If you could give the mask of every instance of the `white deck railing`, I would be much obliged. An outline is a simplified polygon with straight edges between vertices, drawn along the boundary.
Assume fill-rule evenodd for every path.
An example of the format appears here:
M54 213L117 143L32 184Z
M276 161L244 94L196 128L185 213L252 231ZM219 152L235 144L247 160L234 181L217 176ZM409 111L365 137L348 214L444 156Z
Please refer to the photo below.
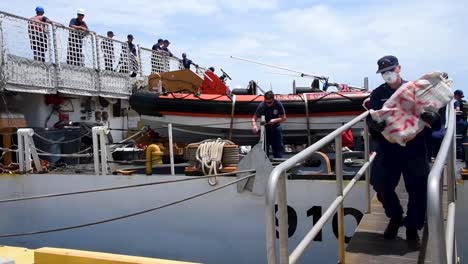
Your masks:
M14 91L38 93L54 93L58 92L81 95L127 98L131 93L132 78L130 73L134 72L141 77L145 77L154 72L164 72L181 69L180 59L176 57L170 57L166 54L141 47L136 48L136 55L129 50L128 43L104 37L92 32L83 32L61 25L40 22L0 11L0 86Z

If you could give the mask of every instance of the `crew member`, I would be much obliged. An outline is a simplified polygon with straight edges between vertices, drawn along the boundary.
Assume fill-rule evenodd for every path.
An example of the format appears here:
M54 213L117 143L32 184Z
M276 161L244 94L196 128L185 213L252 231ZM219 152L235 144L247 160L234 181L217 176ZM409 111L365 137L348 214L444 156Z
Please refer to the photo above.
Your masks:
M166 39L167 40L164 40L162 45L161 50L165 52L171 57L173 57L173 55L168 48L170 44L170 41Z
M182 53L182 59L181 61L183 65L184 69L190 69L190 65L193 65L198 68L198 65L194 63L193 62L192 60L188 59L186 53Z
M266 139L267 155L268 155L270 146L271 146L274 158L282 158L283 144L283 137L282 128L280 123L286 121L286 114L282 103L274 98L274 93L271 91L269 91L264 94L264 101L260 103L255 112L252 118L252 127L254 133L258 133L259 130L256 124L256 119L262 116L265 116L266 126L265 124Z
M45 12L43 7L39 6L35 8L36 16L32 17L28 27L28 31L30 40L31 48L33 52L34 56L34 60L45 62L45 54L48 48L48 27L45 23L54 23L44 15ZM37 21L43 23L37 23L32 21Z
M387 141L381 133L385 128L386 122L379 123L369 118L370 131L376 146L377 155L372 168L371 183L377 193L377 197L385 209L385 213L390 220L384 233L384 239L393 239L397 236L400 226L406 226L406 240L418 245L419 239L418 231L424 226L426 211L427 180L429 172L429 163L426 152L425 135L422 131L404 147ZM370 102L372 110L380 110L383 105L405 81L400 76L401 69L398 60L395 56L386 56L378 60L378 72L386 82L371 92ZM403 174L406 189L409 196L408 209L405 219L403 215L403 210L395 190L400 180L401 174ZM422 112L420 118L435 129L439 129L440 123L438 114L431 112Z
M83 44L83 40L89 30L87 25L84 19L85 14L85 10L80 8L77 12L77 17L70 20L69 26L75 30L70 30L69 35L68 41L68 45L67 64L79 66L84 66L84 60L82 48Z
M114 35L113 31L108 31L107 34L107 38L103 39L101 43L101 49L103 52L104 59L105 65L105 70L110 71L114 70L113 69L113 63L115 58L114 51L114 44L112 38L113 40Z

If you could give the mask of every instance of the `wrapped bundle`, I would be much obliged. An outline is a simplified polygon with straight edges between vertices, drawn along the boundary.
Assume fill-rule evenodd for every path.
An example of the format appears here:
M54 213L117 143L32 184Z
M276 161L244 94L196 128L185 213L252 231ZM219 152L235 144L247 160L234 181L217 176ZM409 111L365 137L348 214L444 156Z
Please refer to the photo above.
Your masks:
M402 85L384 104L381 110L371 110L370 112L372 119L378 122L386 121L386 128L382 131L382 135L390 142L399 144L404 147L407 142L415 138L417 134L423 130L426 123L420 119L421 112L430 111L435 112L446 105L452 99L453 95L450 88L452 82L444 77L444 74L440 72L434 72L425 75L415 81L408 82Z

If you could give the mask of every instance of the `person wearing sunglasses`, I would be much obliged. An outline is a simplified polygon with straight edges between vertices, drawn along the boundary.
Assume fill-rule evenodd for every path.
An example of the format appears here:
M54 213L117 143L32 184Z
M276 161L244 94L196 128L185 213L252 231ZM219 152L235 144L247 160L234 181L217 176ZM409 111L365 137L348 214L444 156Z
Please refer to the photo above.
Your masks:
M422 229L425 221L426 208L427 183L429 171L429 160L427 155L426 140L424 131L420 133L404 147L398 144L387 141L381 133L387 127L385 122L378 123L369 117L368 122L377 156L372 165L371 176L371 183L377 193L377 197L384 207L386 215L390 220L383 235L385 239L393 239L398 235L399 227L406 226L406 239L410 244L419 245L419 237L418 230ZM406 81L401 78L401 67L398 60L395 56L385 56L378 60L378 69L376 73L381 75L385 82L372 91L370 99L371 109L376 110L382 109L383 105ZM400 181L401 175L403 175L405 186L409 195L409 199L406 217L403 217L404 212L395 190ZM435 128L441 125L437 113L429 112L423 112L420 118Z
M280 123L286 121L286 116L284 108L281 102L275 99L275 94L271 91L269 91L264 94L264 101L259 104L252 118L252 127L254 133L258 133L259 130L256 123L257 118L260 118L261 116L265 116L266 125L265 126L266 139L267 155L269 155L269 149L271 145L274 158L282 158L283 146L283 137L282 128Z

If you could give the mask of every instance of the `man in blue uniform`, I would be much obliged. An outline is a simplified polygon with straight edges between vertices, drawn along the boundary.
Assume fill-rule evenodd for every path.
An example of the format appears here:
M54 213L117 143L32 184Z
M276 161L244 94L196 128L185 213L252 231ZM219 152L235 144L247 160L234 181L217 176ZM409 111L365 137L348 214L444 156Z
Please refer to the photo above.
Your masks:
M397 236L399 228L404 225L406 228L406 240L412 242L419 242L418 231L424 226L426 210L427 179L430 170L425 141L425 135L422 131L404 147L391 143L385 139L381 133L385 129L386 123L384 122L379 123L369 118L368 121L372 137L376 144L375 145L377 156L372 166L371 183L377 193L377 197L384 207L387 216L390 220L384 234L384 239L393 239ZM378 72L386 82L372 91L370 101L371 109L377 110L381 109L386 100L388 100L399 87L406 82L400 76L401 68L397 58L393 56L386 56L378 60ZM408 209L405 219L403 216L403 210L395 190L401 178L402 173L406 189L409 196ZM421 115L421 119L437 130L440 126L440 122L438 114L430 112L425 112Z
M190 69L190 65L194 65L197 69L198 67L198 65L194 63L193 62L192 60L188 59L186 53L182 53L182 59L181 61L183 65L184 69Z
M85 14L85 10L80 8L77 12L77 17L71 19L68 26L74 29L69 31L68 43L67 64L78 66L84 66L83 45L83 40L86 36L89 31L87 24L84 20Z
M255 113L252 118L252 126L254 134L259 132L258 128L256 124L256 119L262 116L265 116L266 125L265 126L266 138L267 156L269 151L269 147L271 146L274 158L282 158L283 141L282 126L281 128L280 123L286 120L286 116L284 108L281 102L274 99L274 93L271 91L269 91L264 94L264 102L260 103L257 108Z

